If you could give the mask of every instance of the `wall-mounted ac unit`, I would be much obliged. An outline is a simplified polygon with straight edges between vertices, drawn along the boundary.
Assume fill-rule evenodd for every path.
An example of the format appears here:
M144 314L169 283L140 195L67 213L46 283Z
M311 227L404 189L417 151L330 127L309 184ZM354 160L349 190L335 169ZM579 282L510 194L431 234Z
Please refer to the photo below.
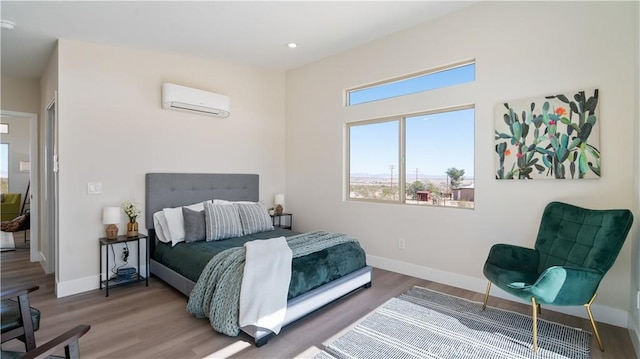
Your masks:
M164 109L169 109L223 118L230 116L230 100L228 96L192 88L170 83L162 83L162 105Z

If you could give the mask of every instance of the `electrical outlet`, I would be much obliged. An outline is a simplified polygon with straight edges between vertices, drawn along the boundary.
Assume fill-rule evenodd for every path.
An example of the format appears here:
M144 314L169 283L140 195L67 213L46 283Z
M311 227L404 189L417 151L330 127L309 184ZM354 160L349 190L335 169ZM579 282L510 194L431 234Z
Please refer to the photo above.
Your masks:
M640 311L640 290L637 291L636 302L636 309L639 309Z
M403 239L398 239L398 247L400 250L404 250L405 248L405 240Z

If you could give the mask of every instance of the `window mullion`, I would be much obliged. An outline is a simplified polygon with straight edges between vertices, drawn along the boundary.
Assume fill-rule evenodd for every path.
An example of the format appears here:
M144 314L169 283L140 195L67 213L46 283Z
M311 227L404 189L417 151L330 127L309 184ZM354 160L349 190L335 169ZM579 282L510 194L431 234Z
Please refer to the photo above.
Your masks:
M406 203L406 162L405 164L406 154L405 141L406 137L405 128L405 117L401 117L399 120L399 168L398 176L399 190L399 199L400 203Z

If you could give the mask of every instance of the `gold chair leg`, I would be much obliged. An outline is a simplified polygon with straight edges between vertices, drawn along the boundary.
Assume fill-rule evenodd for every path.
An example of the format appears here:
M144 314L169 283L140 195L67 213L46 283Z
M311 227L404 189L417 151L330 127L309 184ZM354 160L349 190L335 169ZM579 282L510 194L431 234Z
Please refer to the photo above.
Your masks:
M537 313L538 305L536 302L535 297L531 297L533 313L532 320L532 324L533 344L533 351L537 353Z
M483 305L482 310L485 310L486 308L489 296L489 294L491 286L491 282L489 281L488 281L485 295Z
M595 323L592 312L590 307L591 305L594 301L597 295L597 293L595 293L591 300L588 303L584 304L588 314L593 330L597 340L600 351L604 352L604 347Z

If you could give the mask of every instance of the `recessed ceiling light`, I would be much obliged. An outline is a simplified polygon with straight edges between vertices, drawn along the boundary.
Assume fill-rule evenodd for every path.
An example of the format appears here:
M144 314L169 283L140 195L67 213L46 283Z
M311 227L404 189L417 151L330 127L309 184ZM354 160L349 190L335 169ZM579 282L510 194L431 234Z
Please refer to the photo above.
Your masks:
M296 48L297 46L297 44L293 42L291 42L286 45L290 48Z
M10 30L15 28L15 23L7 20L0 20L0 28L5 29L6 29Z

